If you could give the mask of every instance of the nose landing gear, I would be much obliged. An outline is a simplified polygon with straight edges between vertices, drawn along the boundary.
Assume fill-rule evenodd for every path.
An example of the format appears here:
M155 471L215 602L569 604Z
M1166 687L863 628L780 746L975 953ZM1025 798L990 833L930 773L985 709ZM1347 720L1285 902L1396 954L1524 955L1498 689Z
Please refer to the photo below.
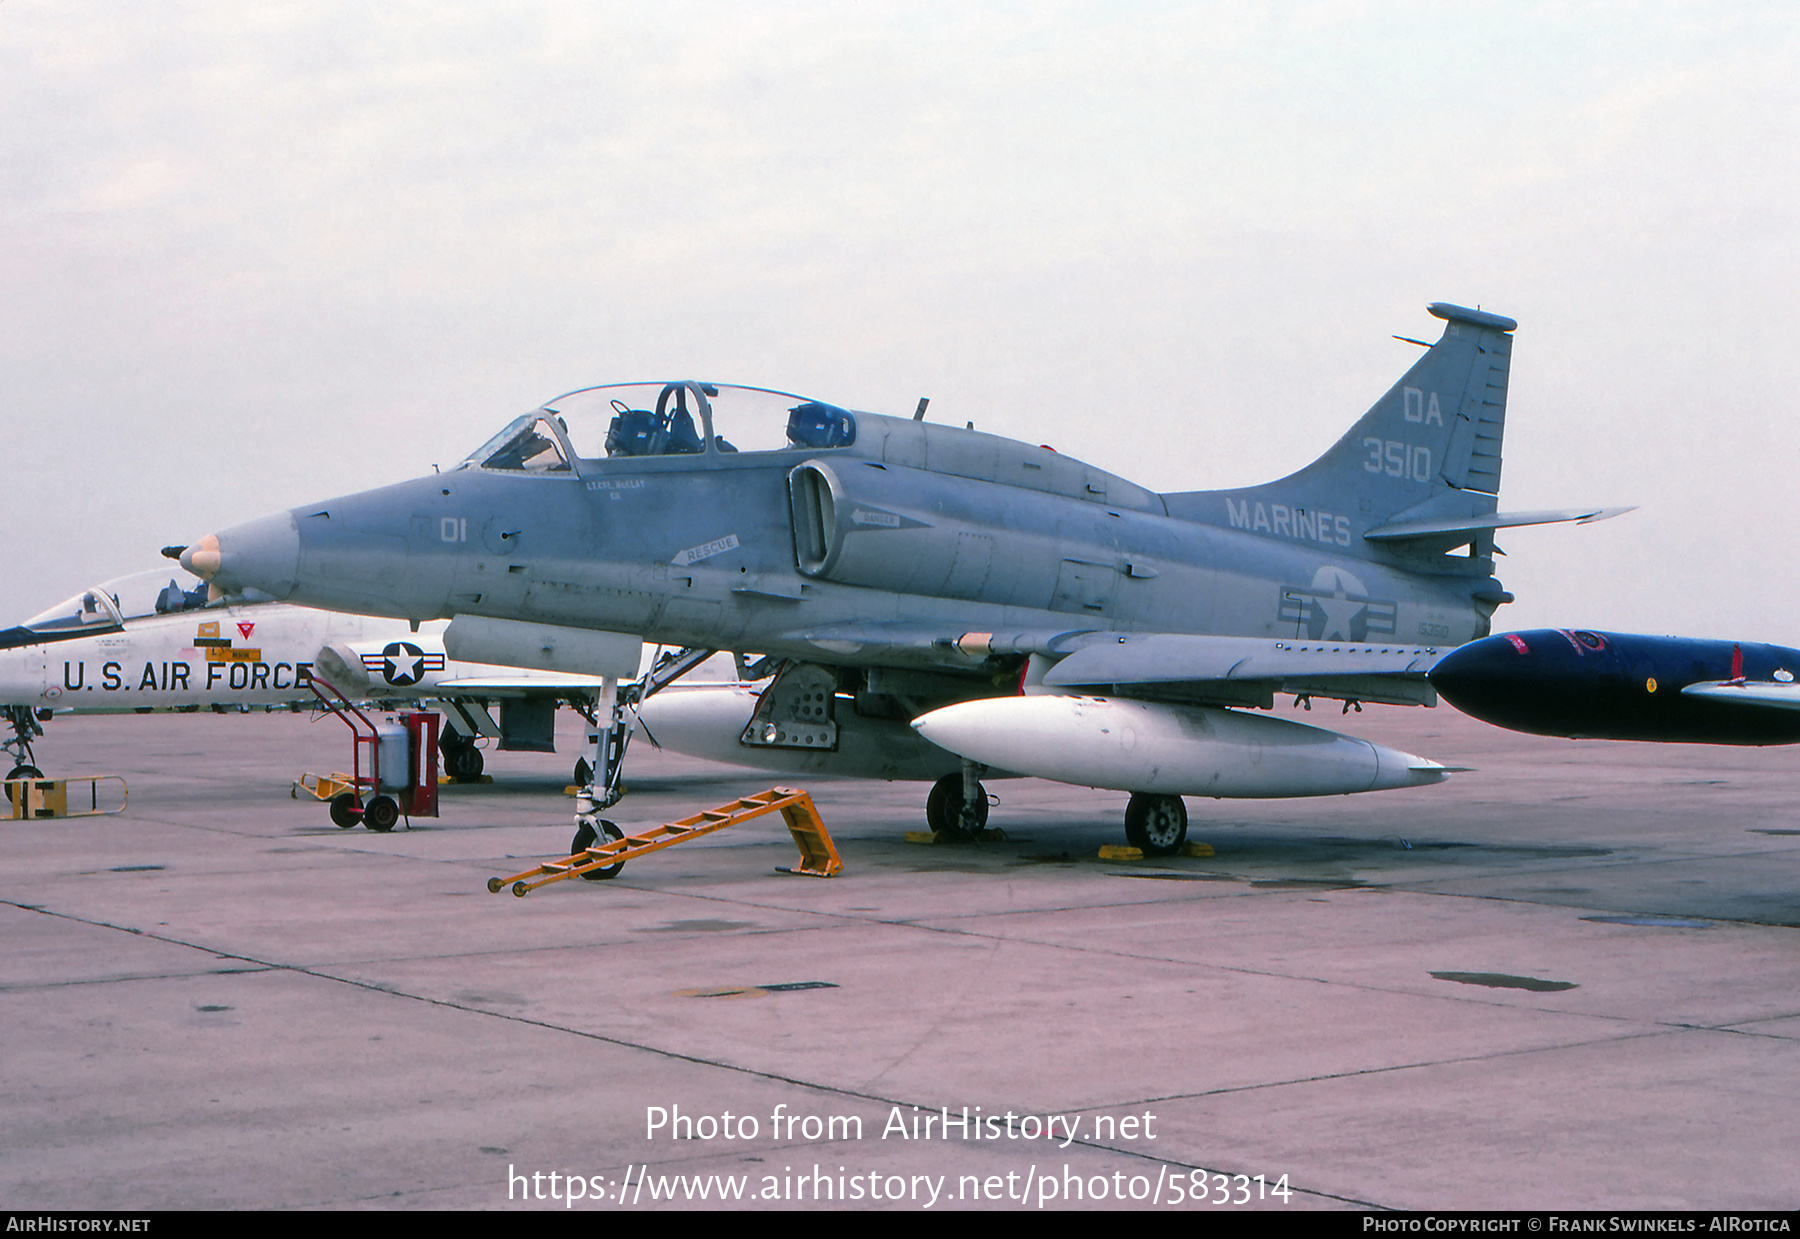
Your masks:
M45 733L29 705L5 706L5 725L11 727L13 734L12 739L0 741L0 749L11 761L11 769L5 779L43 779L43 773L36 765L31 742Z

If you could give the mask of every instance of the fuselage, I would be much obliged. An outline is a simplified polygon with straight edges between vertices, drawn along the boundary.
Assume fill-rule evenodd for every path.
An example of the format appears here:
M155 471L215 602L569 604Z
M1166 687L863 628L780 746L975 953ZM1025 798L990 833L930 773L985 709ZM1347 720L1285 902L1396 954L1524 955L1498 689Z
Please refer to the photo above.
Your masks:
M308 681L320 675L353 698L431 696L445 682L501 673L514 680L527 681L535 672L455 662L444 655L441 624L423 625L415 634L408 624L389 619L333 613L283 604L228 605L131 619L113 630L0 648L0 705L88 713L317 703Z
M1107 630L1457 643L1483 634L1490 611L1471 597L1496 588L1487 572L1442 556L1420 563L1361 540L1380 518L1282 509L1279 533L1231 528L1238 512L1224 500L1173 516L1166 498L1048 449L958 428L855 413L853 442L740 451L709 431L701 450L655 455L579 456L548 408L534 440L558 448L547 467L503 446L445 473L293 509L207 538L183 562L227 588L251 587L310 606L425 621L468 614L610 630L661 642L772 653L819 662L859 663L896 630L928 634L912 648L881 652L888 665L967 666L954 647L962 634Z

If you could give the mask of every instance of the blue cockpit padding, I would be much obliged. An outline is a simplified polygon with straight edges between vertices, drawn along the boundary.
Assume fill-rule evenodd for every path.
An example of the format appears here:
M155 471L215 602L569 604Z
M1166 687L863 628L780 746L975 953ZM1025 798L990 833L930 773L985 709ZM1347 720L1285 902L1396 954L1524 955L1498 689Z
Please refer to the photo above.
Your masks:
M657 427L657 414L646 410L627 410L614 416L608 430L604 446L608 455L641 456L650 454L653 450Z
M790 410L787 432L789 441L797 445L812 448L834 448L851 445L855 439L855 421L853 415L841 408L814 401L797 406Z

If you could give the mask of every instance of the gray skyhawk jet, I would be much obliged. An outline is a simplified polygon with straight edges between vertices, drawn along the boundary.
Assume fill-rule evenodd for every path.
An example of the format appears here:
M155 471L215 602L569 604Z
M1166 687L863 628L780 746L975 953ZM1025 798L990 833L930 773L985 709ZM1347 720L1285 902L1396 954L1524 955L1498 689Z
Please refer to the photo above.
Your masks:
M422 621L451 617L445 646L453 658L625 678L635 674L640 641L761 655L748 678L774 678L758 696L717 689L710 698L664 694L671 734L708 728L746 763L884 777L936 777L927 818L951 834L979 829L988 809L979 774L1023 774L1131 792L1127 837L1156 854L1177 850L1186 836L1184 796L1263 797L1336 794L1439 782L1444 767L1355 738L1261 714L1279 693L1361 702L1435 704L1426 673L1443 650L1487 633L1494 609L1512 598L1492 575L1496 528L1603 517L1616 509L1499 514L1497 500L1513 319L1436 303L1445 333L1336 445L1304 470L1265 486L1159 495L1051 449L921 420L875 415L783 393L686 381L584 388L519 417L452 471L276 514L202 539L180 561L212 584L314 606ZM602 790L622 753L623 728L614 728L594 763Z

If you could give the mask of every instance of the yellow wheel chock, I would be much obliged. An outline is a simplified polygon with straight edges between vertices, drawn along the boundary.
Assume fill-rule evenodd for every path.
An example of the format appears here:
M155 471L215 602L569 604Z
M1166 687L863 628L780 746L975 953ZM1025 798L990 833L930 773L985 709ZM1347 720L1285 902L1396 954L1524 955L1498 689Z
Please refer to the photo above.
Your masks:
M807 790L776 787L644 832L596 844L562 860L547 862L510 877L491 877L486 884L490 893L498 893L509 886L518 898L541 886L622 864L627 861L779 810L801 852L799 865L782 871L818 877L834 877L842 871L841 860Z

